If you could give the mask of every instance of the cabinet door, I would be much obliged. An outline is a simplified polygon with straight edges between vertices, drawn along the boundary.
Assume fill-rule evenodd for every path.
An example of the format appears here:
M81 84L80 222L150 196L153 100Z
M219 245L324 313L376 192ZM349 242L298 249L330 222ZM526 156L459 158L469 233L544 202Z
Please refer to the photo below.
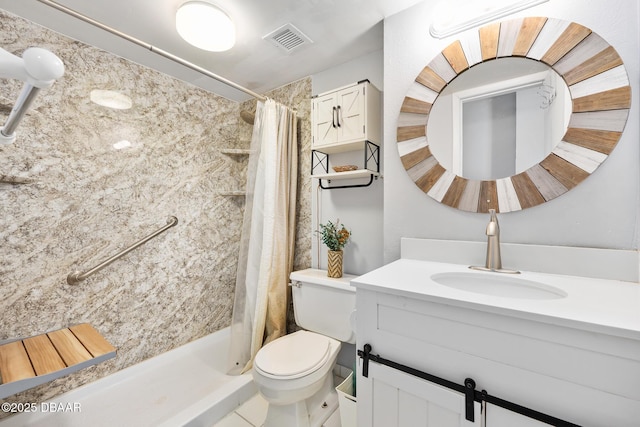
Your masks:
M337 98L337 94L333 93L315 99L313 106L313 146L319 146L336 143L338 139L338 128L336 127L337 109L336 102Z
M359 427L465 427L481 425L480 403L474 402L475 423L465 420L465 402L464 395L419 378L374 362L369 362L369 377L364 379L359 372L357 387L358 392L357 403L357 418Z
M365 135L365 89L364 85L358 85L356 86L344 89L338 92L337 99L338 141L344 142L356 139L363 139Z

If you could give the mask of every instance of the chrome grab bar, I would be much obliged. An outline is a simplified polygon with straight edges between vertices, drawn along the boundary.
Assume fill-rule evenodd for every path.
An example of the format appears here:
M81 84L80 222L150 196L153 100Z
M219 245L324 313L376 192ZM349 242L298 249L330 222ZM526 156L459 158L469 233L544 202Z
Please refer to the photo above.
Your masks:
M113 256L104 261L98 265L84 272L78 271L70 273L67 277L67 283L70 285L76 285L87 278L138 247L170 228L174 226L179 222L176 216L170 216L167 220L167 225L161 228L140 240Z

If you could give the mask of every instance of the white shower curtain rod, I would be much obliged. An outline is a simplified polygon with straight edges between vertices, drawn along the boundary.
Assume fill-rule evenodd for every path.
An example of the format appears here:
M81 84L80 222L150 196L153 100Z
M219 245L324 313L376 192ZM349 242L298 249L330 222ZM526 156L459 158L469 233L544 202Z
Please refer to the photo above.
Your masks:
M261 95L207 70L199 66L154 46L127 34L117 30L58 3L48 0L36 0L42 3L99 28L127 40L166 58L185 66L245 93L261 101L266 101L267 98Z

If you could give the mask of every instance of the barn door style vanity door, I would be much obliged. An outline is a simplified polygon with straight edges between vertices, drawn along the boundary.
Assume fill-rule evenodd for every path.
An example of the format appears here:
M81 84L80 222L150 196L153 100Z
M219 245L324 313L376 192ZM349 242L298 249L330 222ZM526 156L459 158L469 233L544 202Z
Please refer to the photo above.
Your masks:
M358 385L358 426L388 427L411 427L415 426L434 427L453 427L482 426L481 404L477 402L472 403L472 414L468 417L465 395L387 366L370 361L368 367L368 378L360 378Z

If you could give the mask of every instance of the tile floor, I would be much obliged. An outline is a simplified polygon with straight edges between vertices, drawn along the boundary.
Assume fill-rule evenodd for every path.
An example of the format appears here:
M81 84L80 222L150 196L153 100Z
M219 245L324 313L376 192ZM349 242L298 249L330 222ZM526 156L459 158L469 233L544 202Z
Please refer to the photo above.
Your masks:
M217 423L211 427L262 427L267 414L268 402L259 394L257 394L250 399ZM348 376L351 371L344 367L336 366L334 373L334 384L339 384ZM322 427L341 427L341 423L340 419L339 410L336 410L323 425Z
M229 414L224 418L212 427L261 427L266 417L267 409L267 403L261 395L257 394L250 399L233 412ZM339 412L337 409L328 420L323 425L323 427L341 427Z
M214 427L261 427L263 424L266 417L267 409L268 404L261 395L257 394L213 426Z

